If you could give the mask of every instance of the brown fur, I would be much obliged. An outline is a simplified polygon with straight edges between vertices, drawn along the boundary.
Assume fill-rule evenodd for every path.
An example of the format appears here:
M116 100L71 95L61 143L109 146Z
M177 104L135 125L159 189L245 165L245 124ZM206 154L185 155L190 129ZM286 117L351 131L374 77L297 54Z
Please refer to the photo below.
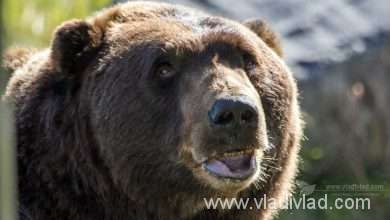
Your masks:
M281 42L278 35L271 29L268 24L261 20L257 20L255 19L253 20L249 20L244 22L245 25L253 31L270 47L281 57L283 56L283 52Z
M297 160L302 129L295 81L280 57L281 53L279 42L274 33L261 22L249 22L243 25L223 18L214 17L182 7L150 2L131 2L109 8L86 20L67 21L56 30L50 49L32 54L22 52L7 56L6 65L16 72L9 83L5 98L16 106L16 120L18 141L19 184L21 209L33 219L265 219L269 219L275 214L275 210L206 210L202 198L221 197L252 198L266 196L282 201L291 191L297 168ZM221 94L241 94L252 98L260 110L257 128L249 132L234 145L221 145L221 137L208 127L204 117L214 101ZM217 181L202 170L199 161L205 156L217 155L228 150L234 150L238 145L246 149L253 149L261 160L262 173L258 178L239 183ZM181 69L171 80L165 81L150 73L161 56Z
M6 51L5 54L3 58L4 64L5 69L10 72L12 72L16 70L25 64L29 58L33 55L35 51L34 49L18 48L13 48Z

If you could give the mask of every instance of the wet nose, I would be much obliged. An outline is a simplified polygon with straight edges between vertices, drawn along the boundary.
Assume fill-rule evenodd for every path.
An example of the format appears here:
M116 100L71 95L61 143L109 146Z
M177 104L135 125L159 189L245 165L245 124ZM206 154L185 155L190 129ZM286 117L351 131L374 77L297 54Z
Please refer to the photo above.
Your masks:
M258 111L255 104L249 97L245 96L237 96L231 97L223 98L216 100L209 112L209 120L211 125L214 126L229 128L237 128L252 127L257 125L258 117Z

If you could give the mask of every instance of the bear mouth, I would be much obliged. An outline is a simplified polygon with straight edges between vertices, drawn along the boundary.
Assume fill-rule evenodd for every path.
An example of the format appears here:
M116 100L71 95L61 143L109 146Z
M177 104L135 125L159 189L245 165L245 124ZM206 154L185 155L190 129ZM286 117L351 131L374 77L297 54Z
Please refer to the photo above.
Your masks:
M257 164L255 154L253 150L249 150L245 151L238 151L226 153L219 157L210 159L203 163L203 168L209 173L219 178L240 180L244 180L250 177L256 173Z

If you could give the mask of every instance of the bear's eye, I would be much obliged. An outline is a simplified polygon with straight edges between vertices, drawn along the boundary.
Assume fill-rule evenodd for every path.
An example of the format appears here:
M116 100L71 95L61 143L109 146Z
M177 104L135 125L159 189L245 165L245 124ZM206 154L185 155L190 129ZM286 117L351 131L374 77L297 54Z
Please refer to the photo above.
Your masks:
M244 54L243 57L245 70L248 72L250 72L252 70L256 68L256 63L257 63L254 57L248 54Z
M161 63L156 69L156 70L155 74L161 79L168 79L172 77L176 74L176 71L172 65L173 64L167 63Z

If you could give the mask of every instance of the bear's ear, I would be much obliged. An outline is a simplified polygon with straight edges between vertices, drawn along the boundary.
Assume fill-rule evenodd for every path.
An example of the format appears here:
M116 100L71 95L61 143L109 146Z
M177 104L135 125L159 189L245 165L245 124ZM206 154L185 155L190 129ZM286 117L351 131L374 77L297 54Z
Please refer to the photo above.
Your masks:
M35 52L36 51L35 49L19 48L12 48L6 50L3 56L3 67L4 67L6 71L13 72L22 67Z
M250 29L255 33L277 54L281 57L283 56L283 52L280 40L277 34L271 29L267 23L262 20L258 19L252 19L250 20L244 21L243 24Z
M91 56L95 55L101 43L102 36L102 32L98 28L94 27L89 23L85 21L79 20L72 20L66 22L59 26L55 32L51 47L51 58L55 68L58 71L65 74L73 74L84 69L89 60L91 60Z

